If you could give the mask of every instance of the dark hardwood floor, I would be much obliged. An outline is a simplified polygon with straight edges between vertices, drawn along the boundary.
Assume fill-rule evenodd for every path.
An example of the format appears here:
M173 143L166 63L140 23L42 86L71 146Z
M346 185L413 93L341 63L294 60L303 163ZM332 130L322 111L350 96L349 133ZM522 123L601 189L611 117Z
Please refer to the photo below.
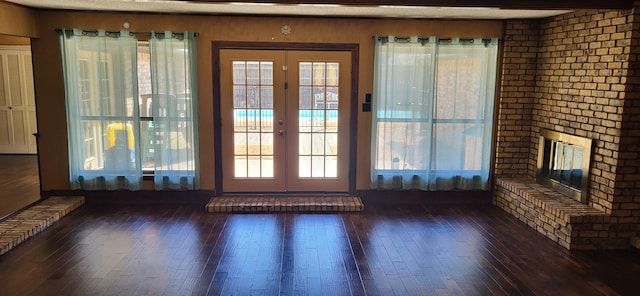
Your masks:
M640 251L569 251L555 244L498 208L488 205L439 205L415 202L384 203L365 202L365 212L341 214L214 214L205 212L204 205L178 205L174 204L138 205L87 203L49 228L0 257L0 295L640 295ZM39 195L37 178L31 170L7 169L17 164L0 155L0 189L3 198L37 199Z
M37 155L0 155L0 219L40 199L40 191L38 171Z
M0 257L0 285L3 295L629 295L636 295L640 288L640 254L637 250L621 251L566 251L493 206L448 206L410 205L395 207L369 205L363 213L333 214L214 214L205 212L203 207L167 205L110 205L89 203L68 215L42 233Z

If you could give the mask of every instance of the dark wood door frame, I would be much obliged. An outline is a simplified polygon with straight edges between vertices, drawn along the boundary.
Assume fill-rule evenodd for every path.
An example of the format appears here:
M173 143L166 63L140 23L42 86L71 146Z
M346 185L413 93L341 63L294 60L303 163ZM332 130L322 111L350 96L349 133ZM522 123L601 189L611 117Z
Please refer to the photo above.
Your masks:
M351 76L350 107L351 107L349 124L350 134L348 160L349 168L348 185L348 194L356 194L357 136L358 94L359 44L347 43L311 43L289 42L247 42L225 41L212 41L212 67L213 71L212 79L213 93L214 155L215 166L214 170L215 176L215 191L218 196L223 194L224 190L223 185L222 150L221 106L220 79L220 51L228 49L243 50L287 50L306 51L345 51L351 53Z

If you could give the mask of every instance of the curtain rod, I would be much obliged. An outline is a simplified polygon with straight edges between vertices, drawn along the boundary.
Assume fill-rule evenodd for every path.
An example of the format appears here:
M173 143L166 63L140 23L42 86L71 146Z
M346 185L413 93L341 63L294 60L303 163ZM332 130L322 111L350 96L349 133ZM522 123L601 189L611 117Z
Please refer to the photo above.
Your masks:
M129 35L131 36L136 35L149 35L153 34L158 35L164 35L166 31L141 32L129 31ZM89 33L94 34L98 32L100 30L96 29L81 29L83 33L87 34ZM74 29L58 28L54 30L57 34L63 31L72 32L74 31ZM112 34L118 34L122 31L112 30L104 30L107 35ZM179 32L175 32L171 31L172 35L174 36L179 35L183 35L185 31ZM196 32L192 32L196 38L200 34Z
M389 37L393 37L395 41L400 41L409 42L411 37L412 36L391 36L377 35L372 37L375 39L376 37L378 41L388 40ZM433 36L429 37L417 37L417 40L423 42L427 42L431 41L431 38L435 38L436 41L443 42L452 42L453 38L452 37L444 38ZM469 41L473 42L473 40L477 38L467 37L459 37L459 40L464 41ZM483 42L492 42L490 41L494 38L481 38Z

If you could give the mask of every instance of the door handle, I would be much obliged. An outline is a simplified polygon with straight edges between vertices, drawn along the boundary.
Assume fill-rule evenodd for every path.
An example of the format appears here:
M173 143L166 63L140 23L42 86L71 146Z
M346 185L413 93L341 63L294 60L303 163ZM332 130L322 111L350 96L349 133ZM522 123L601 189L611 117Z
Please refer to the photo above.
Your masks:
M279 130L278 133L280 136L284 135L285 133L285 131L283 130Z

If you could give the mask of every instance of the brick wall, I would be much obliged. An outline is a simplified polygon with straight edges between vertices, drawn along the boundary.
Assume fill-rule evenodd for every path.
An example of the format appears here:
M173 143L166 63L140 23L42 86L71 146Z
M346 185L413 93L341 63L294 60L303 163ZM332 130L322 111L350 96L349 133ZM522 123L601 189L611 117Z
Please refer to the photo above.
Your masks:
M500 94L498 105L497 140L496 150L495 177L525 176L532 170L529 159L531 138L531 128L536 72L538 44L538 21L519 21L505 23L506 30L503 42L504 49L502 65L502 74Z
M628 58L628 62L622 119L622 123L617 161L617 170L613 192L612 218L613 222L612 227L616 232L609 238L613 241L620 243L626 242L629 237L640 236L640 2L636 1L636 9L628 17L629 21L627 25L631 36L626 40L619 43L628 44L629 51L624 53Z
M537 156L537 136L541 128L589 138L595 140L589 204L610 214L614 202L613 187L615 181L621 130L626 78L628 66L629 40L632 33L631 24L632 18L629 11L584 11L543 20L540 26L540 42L538 58L538 68L532 130L534 137L532 142L531 159Z
M149 46L138 46L138 84L139 82L138 89L140 95L151 94L151 83L150 60Z
M610 215L609 236L598 240L599 248L628 248L630 238L639 235L640 229L640 181L640 72L640 32L640 2L634 10L586 10L537 21L507 21L504 39L503 74L498 116L495 177L499 178L510 177L526 177L530 179L535 176L539 132L541 128L594 139L594 144L588 205Z

